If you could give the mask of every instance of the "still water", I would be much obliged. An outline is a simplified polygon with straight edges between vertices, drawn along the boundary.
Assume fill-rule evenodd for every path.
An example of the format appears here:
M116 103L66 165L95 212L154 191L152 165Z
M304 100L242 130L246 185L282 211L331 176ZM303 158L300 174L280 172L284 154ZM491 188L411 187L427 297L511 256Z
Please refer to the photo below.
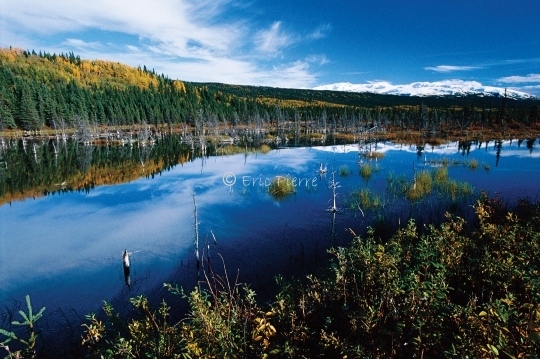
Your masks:
M389 174L413 180L413 167L418 171L439 167L444 158L454 162L447 170L451 178L472 184L475 199L482 189L511 202L522 196L537 201L540 191L540 152L533 141L514 141L451 143L435 147L420 147L383 142L371 144L371 150L385 155L375 162L362 156L358 145L346 145L276 149L266 153L244 153L232 155L194 157L151 175L140 172L141 178L114 185L94 185L84 191L58 190L45 196L11 201L0 206L0 302L5 313L29 293L35 308L46 306L50 322L53 315L72 313L76 317L99 309L104 300L127 306L127 299L144 293L157 298L167 295L161 286L165 282L175 282L190 290L196 285L194 218L194 194L198 210L199 251L210 257L214 266L223 267L222 257L230 276L241 282L249 282L263 297L275 288L275 274L298 275L315 270L326 257L326 248L335 245L346 245L352 236L347 228L362 234L377 216L393 226L406 220L406 213L423 215L431 208L437 211L448 209L440 198L415 205L405 201L390 203L377 212L348 210L347 199L352 191L366 187L380 194L389 203L386 187ZM267 185L277 176L297 181L296 194L278 201L268 194ZM122 264L122 253L125 249L131 254L131 287L126 287ZM331 174L333 168L335 172L338 214L334 216L327 210L332 204ZM359 166L370 162L374 171L368 179L359 175ZM470 205L474 198L461 207L465 213L471 213ZM343 165L351 171L347 176L339 174ZM323 177L318 171L321 165L329 170ZM473 158L477 163L476 169L471 169L470 162ZM425 222L431 221L431 217L423 217ZM396 207L408 207L405 212Z

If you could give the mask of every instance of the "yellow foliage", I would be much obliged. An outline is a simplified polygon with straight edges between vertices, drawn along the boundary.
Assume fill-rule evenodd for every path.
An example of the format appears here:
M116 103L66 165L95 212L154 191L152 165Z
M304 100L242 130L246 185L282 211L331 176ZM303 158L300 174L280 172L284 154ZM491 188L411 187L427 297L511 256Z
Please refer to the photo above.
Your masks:
M70 62L69 58L57 56L53 62L46 58L35 55L25 56L24 50L15 48L0 48L0 61L10 62L13 67L26 71L31 69L40 73L45 83L58 80L71 81L76 81L78 85L85 87L93 85L101 86L105 84L112 84L120 88L131 86L137 86L142 89L148 88L152 85L158 87L158 81L156 76L150 73L123 64L100 60L81 60L74 63ZM182 89L185 93L185 87L183 83L179 82L174 87Z
M173 87L178 91L180 91L184 93L185 95L186 91L185 84L181 81L175 80L173 83Z

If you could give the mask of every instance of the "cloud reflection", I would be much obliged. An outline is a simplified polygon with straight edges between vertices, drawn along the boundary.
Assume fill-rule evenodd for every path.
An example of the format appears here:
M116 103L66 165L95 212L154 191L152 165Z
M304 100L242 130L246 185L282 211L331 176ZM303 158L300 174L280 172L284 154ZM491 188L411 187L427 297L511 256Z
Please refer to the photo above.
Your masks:
M265 155L257 154L229 156L195 161L178 166L151 179L141 179L126 184L98 187L86 194L75 192L19 202L0 207L2 226L0 233L3 241L1 281L5 292L16 290L16 286L54 276L72 276L74 271L89 276L101 267L110 265L111 259L120 261L122 250L139 251L138 257L157 257L168 258L189 253L194 243L193 225L194 221L192 195L195 194L203 219L205 211L216 204L239 206L244 202L238 200L242 195L241 183L236 184L232 196L229 188L223 184L222 177L225 172L234 172L237 176L250 175L283 175L309 172L315 152L306 149L286 150L269 152Z

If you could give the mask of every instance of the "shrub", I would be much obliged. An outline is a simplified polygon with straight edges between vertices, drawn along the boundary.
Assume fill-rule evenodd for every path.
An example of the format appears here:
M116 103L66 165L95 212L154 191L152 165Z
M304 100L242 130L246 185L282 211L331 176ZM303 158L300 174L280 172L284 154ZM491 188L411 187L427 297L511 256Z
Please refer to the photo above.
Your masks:
M27 327L29 336L27 340L22 338L14 332L0 328L0 333L8 338L0 343L0 348L4 348L8 353L8 358L19 358L23 357L32 359L36 357L36 345L37 339L41 331L35 329L35 324L41 317L46 308L44 307L39 310L38 313L34 314L31 304L30 296L26 295L26 302L28 314L21 310L18 312L25 321L12 321L11 324L17 326L23 326ZM23 349L12 352L8 345L13 339L24 347Z
M479 227L466 229L464 220L447 214L447 221L438 227L428 226L428 232L420 235L413 220L383 244L370 229L366 238L356 237L349 248L335 248L330 251L334 258L326 272L318 276L308 276L305 285L295 281L281 283L282 288L273 307L279 325L278 346L287 349L287 357L450 358L536 357L540 350L540 283L537 279L539 267L536 259L540 254L539 212L537 207L531 221L524 224L508 212L502 222L491 217L491 203L499 209L497 200L482 199L475 206Z

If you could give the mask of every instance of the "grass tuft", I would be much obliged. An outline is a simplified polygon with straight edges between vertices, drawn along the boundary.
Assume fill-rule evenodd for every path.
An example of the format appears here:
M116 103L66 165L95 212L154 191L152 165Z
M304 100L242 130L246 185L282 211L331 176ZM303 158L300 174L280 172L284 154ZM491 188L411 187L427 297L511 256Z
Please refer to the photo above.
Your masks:
M339 169L339 174L344 177L348 176L351 172L349 166L347 165L341 165Z
M294 183L289 176L276 176L269 187L268 191L273 198L277 200L281 200L288 197L296 192L296 187Z
M364 180L368 180L371 176L373 171L371 164L363 164L365 165L361 165L359 170L360 174Z

